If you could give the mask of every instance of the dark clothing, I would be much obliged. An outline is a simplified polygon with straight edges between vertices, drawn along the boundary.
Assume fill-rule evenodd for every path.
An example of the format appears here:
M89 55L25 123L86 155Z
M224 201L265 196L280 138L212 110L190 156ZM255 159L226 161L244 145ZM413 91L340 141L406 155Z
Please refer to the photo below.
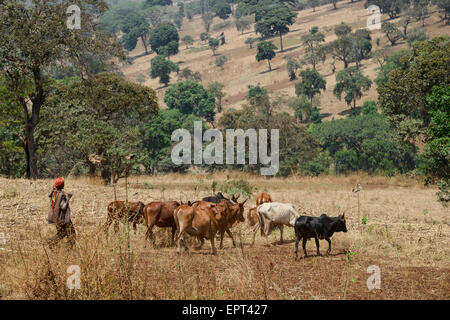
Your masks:
M70 218L71 212L67 195L63 190L54 190L49 194L50 200L50 207L48 212L47 223L56 225L57 234L49 239L49 245L52 247L58 243L61 240L66 237L68 238L68 242L71 247L75 244L76 237L76 233L72 222Z
M69 223L61 225L56 225L57 234L49 239L49 243L51 247L55 246L59 241L66 237L68 238L68 243L72 248L75 243L76 237L76 233L73 224L71 220L69 220Z

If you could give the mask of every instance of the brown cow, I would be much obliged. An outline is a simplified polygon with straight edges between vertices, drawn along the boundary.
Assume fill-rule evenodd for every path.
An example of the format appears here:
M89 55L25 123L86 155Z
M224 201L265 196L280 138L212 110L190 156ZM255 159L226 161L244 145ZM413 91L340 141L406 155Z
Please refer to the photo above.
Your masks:
M241 203L234 203L234 201L221 200L218 205L219 210L226 216L222 219L218 229L220 238L220 249L224 248L223 247L223 239L225 231L229 235L232 240L233 246L236 247L235 241L230 230L230 229L236 225L240 222L244 222L245 220L243 215L244 211L244 205L247 199ZM215 206L214 203L203 201L194 204L194 207L202 207L211 208ZM234 199L237 200L237 198Z
M137 224L143 223L143 210L145 206L143 202L130 202L126 203L125 201L113 201L108 205L107 210L107 220L105 226L105 232L107 236L109 228L114 220L114 230L116 234L119 229L119 221L125 222L123 221L126 219L128 223L132 221L133 225L134 232L136 235Z
M252 207L254 208L250 208L248 213L247 216L247 222L249 227L255 226L258 221L257 208L258 207Z
M262 204L263 203L268 202L272 202L271 196L267 193L263 192L257 195L256 203L256 206L258 206Z
M175 201L169 201L167 202L151 202L146 205L144 209L144 218L147 228L145 239L145 247L147 242L147 239L151 239L154 248L155 245L155 240L153 235L152 230L155 225L161 228L172 228L172 235L171 240L173 245L174 241L174 237L177 226L176 226L173 214L175 209L181 204Z
M174 218L178 231L176 239L178 244L177 249L177 253L181 253L181 242L187 252L188 248L184 240L184 232L196 237L200 241L200 245L194 248L198 250L202 247L205 238L211 240L212 255L217 253L214 242L216 234L225 217L224 211L228 210L228 206L223 204L223 202L217 204L201 201L193 206L186 205L184 204L179 206L174 212Z

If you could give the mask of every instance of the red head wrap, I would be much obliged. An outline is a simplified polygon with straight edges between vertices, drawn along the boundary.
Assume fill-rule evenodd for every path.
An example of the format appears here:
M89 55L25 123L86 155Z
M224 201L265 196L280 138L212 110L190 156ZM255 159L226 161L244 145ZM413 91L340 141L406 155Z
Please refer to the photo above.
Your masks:
M58 178L57 178L54 183L54 187L58 188L59 187L63 186L64 184L64 178L62 177Z

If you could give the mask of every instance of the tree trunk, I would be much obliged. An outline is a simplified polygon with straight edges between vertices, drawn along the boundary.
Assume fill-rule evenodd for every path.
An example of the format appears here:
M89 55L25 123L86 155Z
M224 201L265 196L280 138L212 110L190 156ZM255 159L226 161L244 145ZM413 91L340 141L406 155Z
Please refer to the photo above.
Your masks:
M282 37L281 31L279 34L280 38L280 42L281 52L283 52L283 48Z
M271 71L271 66L270 61L268 58L269 71Z
M145 49L145 55L148 55L148 50L147 45L144 38L145 37L141 37L141 39Z
M43 82L41 75L40 68L37 67L32 70L35 86L35 93L30 99L32 103L31 112L31 117L28 111L28 107L24 99L21 99L21 103L23 108L25 119L25 142L24 144L26 156L27 166L26 172L27 178L34 180L38 178L37 159L37 147L34 136L35 129L40 119L40 109L45 99L44 95Z

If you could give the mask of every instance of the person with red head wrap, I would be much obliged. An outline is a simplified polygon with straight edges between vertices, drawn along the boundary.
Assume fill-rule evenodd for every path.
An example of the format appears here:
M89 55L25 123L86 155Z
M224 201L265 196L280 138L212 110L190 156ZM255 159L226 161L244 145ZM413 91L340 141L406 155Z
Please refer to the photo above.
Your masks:
M71 212L69 204L69 201L73 195L64 193L64 178L60 177L54 181L53 189L50 195L50 206L47 219L48 223L56 225L57 234L53 237L49 239L50 245L53 246L65 237L68 237L68 241L71 246L75 245L74 244L76 235L74 227L70 217Z

